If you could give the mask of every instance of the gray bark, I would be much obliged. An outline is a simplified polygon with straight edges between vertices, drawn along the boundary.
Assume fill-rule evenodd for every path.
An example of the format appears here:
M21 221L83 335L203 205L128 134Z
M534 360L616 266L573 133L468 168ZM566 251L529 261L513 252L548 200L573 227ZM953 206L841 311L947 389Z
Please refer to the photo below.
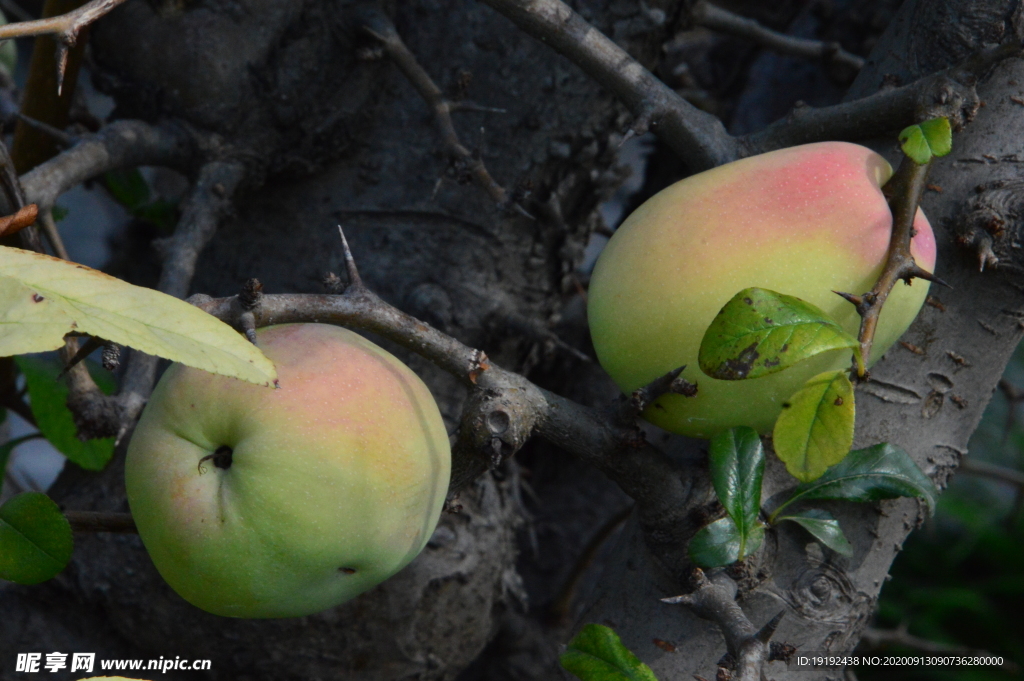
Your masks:
M598 368L578 362L549 343L548 329L585 348L585 322L573 275L597 218L596 207L624 178L615 157L627 117L623 108L580 70L482 4L461 0L386 3L401 36L443 91L464 89L469 99L505 113L460 112L454 119L464 145L478 151L496 181L521 197L536 220L500 209L437 153L442 147L426 105L388 59L374 59L374 42L354 29L352 0L131 1L95 27L91 40L102 86L116 95L121 116L178 119L218 135L222 159L245 163L249 179L236 203L236 212L199 258L193 291L230 296L250 277L259 277L268 293L320 291L321 274L345 270L335 225L343 225L367 286L390 302L548 387L585 404L606 404L616 393ZM427 551L400 575L353 602L314 617L269 622L224 620L196 611L162 585L136 536L79 536L72 566L56 580L36 588L0 586L0 670L25 650L96 651L100 657L188 657L213 659L212 679L383 679L560 678L554 658L573 627L544 619L590 536L629 502L612 484L543 443L533 442L499 476L485 475L461 496L462 513L445 516ZM941 482L955 468L1024 325L1012 247L1001 249L1001 267L978 274L973 256L956 245L957 226L976 185L1019 177L1018 164L997 159L1015 152L1024 109L1008 97L1020 95L1024 67L1017 60L1001 66L979 89L986 104L954 143L954 153L936 163L924 206L938 235L940 276L955 288L932 290L945 308L926 306L906 339L927 351L924 357L893 347L860 391L856 447L887 441L900 445ZM740 604L756 627L787 609L775 640L801 644L801 651L847 652L856 646L898 548L925 513L914 501L830 505L856 549L849 561L823 551L796 527L774 530L738 580ZM661 678L713 677L725 643L717 627L659 599L687 591L650 553L635 519L603 550L583 581L593 592L576 601L579 622L609 623ZM1009 0L907 0L852 88L851 96L875 92L887 73L908 80L950 65L984 44L1014 36L1021 24ZM685 3L590 0L573 4L578 12L653 69ZM53 493L70 509L125 510L119 462L100 475L67 470ZM457 382L422 360L396 349L428 381L451 428L458 423L465 394ZM784 28L799 8L783 2L772 13L754 3L731 4ZM121 258L122 274L138 281L155 280L146 258ZM766 474L766 500L793 484L777 461ZM753 83L742 98L735 83L720 98L772 107ZM664 445L682 462L699 460L698 445L673 438ZM769 678L823 679L826 675L794 674L777 662L765 669ZM706 484L690 497L695 511L712 499ZM1018 227L1011 199L1002 217ZM524 505L523 474L534 497ZM891 135L880 149L892 157Z

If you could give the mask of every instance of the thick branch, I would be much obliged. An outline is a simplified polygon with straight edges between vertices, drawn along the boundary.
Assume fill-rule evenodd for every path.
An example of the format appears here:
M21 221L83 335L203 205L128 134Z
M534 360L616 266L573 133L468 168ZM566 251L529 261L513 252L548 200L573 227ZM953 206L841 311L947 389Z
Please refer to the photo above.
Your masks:
M167 166L181 169L188 168L197 153L195 138L182 127L175 125L154 126L140 121L124 120L112 123L95 134L82 139L78 144L36 167L21 177L27 200L38 204L43 212L49 210L62 193L85 181L108 171L145 165Z
M635 116L634 131L639 134L651 129L695 171L704 170L735 159L738 155L736 144L717 118L694 107L658 79L614 42L588 23L561 0L482 0L487 4L513 21L523 31L547 44L581 68L599 83L614 93Z
M538 435L603 471L635 500L649 548L677 577L687 562L685 554L686 539L698 528L685 512L697 473L684 470L659 450L644 441L638 430L617 425L614 414L604 414L541 389L523 377L491 364L484 353L470 347L387 304L363 286L352 286L343 295L282 294L262 296L256 307L246 312L237 297L194 301L197 306L240 329L242 314L251 314L257 327L274 324L315 322L337 324L375 333L423 356L451 374L472 390L462 423L453 470L453 492L488 468L497 447L501 459L512 455L533 435Z
M766 656L767 640L763 640L736 601L736 585L722 573L718 573L712 581L698 568L693 571L694 591L684 595L662 599L664 603L685 605L701 618L709 620L718 625L725 638L728 651L737 662L736 673L732 678L736 681L760 681L762 667Z
M763 26L755 20L737 15L704 0L700 0L694 7L691 13L694 23L716 31L744 38L773 51L783 54L832 62L859 71L864 65L865 59L846 51L836 42L825 42L795 37L780 33Z
M996 63L1021 54L1021 45L1014 43L992 48L971 57L961 64L925 77L902 87L883 89L873 95L849 102L822 108L798 107L786 117L757 132L738 139L745 157L781 148L825 140L864 140L885 131L896 130L926 119L945 116L957 128L972 119L980 104L975 88L976 82Z

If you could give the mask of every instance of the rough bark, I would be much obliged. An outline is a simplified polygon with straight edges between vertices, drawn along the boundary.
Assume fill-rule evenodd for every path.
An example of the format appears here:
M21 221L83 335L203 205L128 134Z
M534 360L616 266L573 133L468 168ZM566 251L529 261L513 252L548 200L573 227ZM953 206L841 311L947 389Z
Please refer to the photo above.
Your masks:
M427 105L353 18L364 4L350 0L131 1L96 26L92 42L100 84L116 96L120 116L178 120L213 136L222 159L245 164L247 181L236 197L235 212L199 257L193 291L232 296L250 276L260 278L267 292L319 292L322 273L345 270L335 225L343 225L367 286L386 300L554 390L585 404L604 404L616 394L596 366L582 363L551 342L551 329L576 346L588 346L575 271L598 219L595 207L623 178L615 157L628 118L623 107L576 67L481 3L453 0L384 3L404 41L441 90L505 112L462 111L453 115L459 136L536 219L500 208L447 159ZM628 504L621 491L547 444L534 442L496 478L488 473L462 495L463 513L445 516L427 551L402 574L355 601L315 617L273 622L223 620L185 605L161 583L135 536L80 536L72 568L46 586L0 588L0 665L24 650L96 651L101 657L210 657L213 679L424 678L559 678L554 657L572 628L544 617L545 608L557 601L587 540ZM1016 101L1024 75L1018 60L999 67L980 89L986 104L934 169L925 205L940 242L939 275L955 289L932 291L943 307L927 306L906 339L927 351L922 357L895 346L860 390L857 447L889 440L904 447L941 482L956 465L1021 331L1024 309L1009 247L996 270L978 274L975 255L956 246L957 226L976 185L1018 177L1014 146L1024 110ZM924 513L913 501L830 506L856 548L849 562L823 551L796 527L771 531L762 551L738 574L740 604L756 627L787 609L775 640L801 644L801 650L844 652L856 645L899 545ZM659 602L690 588L673 577L686 567L656 562L635 518L600 551L597 565L608 564L578 621L610 623L661 678L712 677L726 645L718 628L684 608ZM1008 0L907 0L850 93L869 95L892 73L905 82L955 63L984 44L1010 38L1021 24ZM653 69L687 3L586 0L573 8ZM69 509L126 510L118 463L99 476L67 470L54 493ZM451 428L458 424L465 395L460 384L423 360L399 351L429 383ZM741 97L742 76L717 74L718 94L726 111L738 101L762 102L755 83ZM799 7L736 2L729 7L785 28ZM700 445L673 438L664 445L681 464L700 468ZM780 464L766 474L766 499L792 485ZM1008 225L1019 225L1014 200L991 203ZM746 49L727 61L734 73L745 73L754 51ZM143 258L121 273L152 282ZM690 496L695 513L712 498L706 484ZM780 663L770 664L768 678L798 678ZM688 48L710 62L713 43ZM597 566L587 572L581 593L598 578ZM752 130L767 121L744 116Z

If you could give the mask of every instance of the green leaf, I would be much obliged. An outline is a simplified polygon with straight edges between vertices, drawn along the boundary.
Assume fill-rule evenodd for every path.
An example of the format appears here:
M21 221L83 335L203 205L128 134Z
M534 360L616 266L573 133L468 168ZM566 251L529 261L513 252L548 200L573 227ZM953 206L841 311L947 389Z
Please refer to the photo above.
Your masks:
M228 325L184 301L153 290L133 285L79 264L15 248L0 246L0 357L56 349L64 344L63 336L71 331L92 335L213 373L226 375L269 387L276 378L273 364L242 335Z
M829 513L820 509L809 509L798 513L779 517L776 522L791 521L796 522L827 547L845 557L852 557L853 549L841 529L837 520Z
M773 429L773 441L776 454L785 464L788 471L801 482L811 482L819 477L831 466L843 460L853 443L855 411L853 387L845 371L839 370L820 374L810 379L785 405Z
M657 681L656 677L647 665L643 663L627 648L623 645L619 636L609 627L596 624L586 624L569 643L567 651L559 658L562 667L583 681Z
M51 214L55 222L59 222L63 220L67 217L69 213L68 209L62 206L55 204L51 210Z
M938 492L933 483L902 448L884 443L851 452L841 463L829 469L827 473L813 482L800 485L789 499L773 513L773 517L786 507L795 502L819 499L838 499L862 502L868 502L905 496L923 498L928 504L930 510L934 510Z
M22 584L35 584L48 580L64 569L71 557L73 548L73 539L70 525L55 502L43 493L29 492L16 495L0 506L0 578Z
M77 429L70 411L66 405L68 390L63 382L57 379L60 369L57 363L38 357L21 356L14 359L24 376L30 399L30 405L38 427L45 438L72 462L87 470L101 471L113 456L114 438L93 439L82 441L77 436ZM92 370L91 375L105 394L111 394L116 386L113 380L106 372Z
M689 546L689 554L692 561L702 568L720 567L734 563L757 550L764 540L764 526L758 523L753 526L744 541L731 517L725 517L706 526L697 532L691 540Z
M950 124L947 118L941 117L925 121L919 124L908 126L899 135L904 153L920 166L929 162L933 156L939 157L947 155L951 151L952 141Z
M733 521L740 539L739 559L746 555L749 536L760 527L759 520L762 481L765 463L764 450L758 433L749 427L737 427L718 434L711 440L709 456L712 480L718 498Z
M735 380L765 376L782 370L812 356L835 349L852 348L859 355L859 342L819 308L798 298L759 288L748 288L735 295L721 310L705 332L698 354L698 362L702 371L709 376L723 380Z
M137 169L109 171L102 176L104 185L114 200L132 212L150 201L150 189L146 180Z

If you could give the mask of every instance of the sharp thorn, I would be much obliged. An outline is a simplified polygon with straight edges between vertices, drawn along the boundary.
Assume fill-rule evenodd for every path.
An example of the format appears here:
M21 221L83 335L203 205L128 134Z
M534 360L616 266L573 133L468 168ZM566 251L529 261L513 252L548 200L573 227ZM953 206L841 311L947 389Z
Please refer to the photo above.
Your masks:
M762 644L768 644L778 627L786 612L785 610L782 610L768 622L757 632L756 637Z
M915 264L910 270L907 277L914 277L921 278L940 285L952 289L952 286L940 278L918 266Z
M843 298L857 307L860 308L863 303L863 298L864 297L848 293L837 291L832 292L836 294Z
M94 337L89 337L67 364L60 372L57 377L58 380L64 377L74 366L78 364L94 351L104 346L105 342L101 339Z
M364 287L348 243L340 223L338 228L342 243L348 276L350 281L350 286L360 288Z
M532 214L527 211L516 201L511 202L511 206L514 211L527 218L533 221L537 220Z
M63 84L67 66L69 51L68 45L63 42L59 41L56 49L57 83L57 94L59 98L62 94Z

